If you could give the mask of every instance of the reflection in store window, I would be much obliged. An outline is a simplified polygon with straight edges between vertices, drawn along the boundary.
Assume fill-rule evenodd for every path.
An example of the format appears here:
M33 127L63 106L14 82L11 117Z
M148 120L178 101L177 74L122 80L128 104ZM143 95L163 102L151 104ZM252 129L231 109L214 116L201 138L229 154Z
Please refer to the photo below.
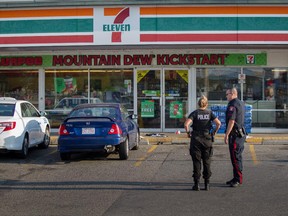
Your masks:
M217 104L227 104L225 93L228 88L235 87L238 89L238 97L243 99L246 104L252 105L253 109L252 116L252 127L265 127L288 128L288 112L287 108L288 98L288 89L287 85L288 81L287 77L288 69L286 68L243 68L243 74L246 75L242 87L237 75L241 74L241 68L201 68L197 70L197 97L204 95L208 97L209 103L210 105Z
M3 97L12 97L20 100L20 99L29 101L37 107L38 107L38 70L1 70L0 75L0 96Z
M49 115L49 119L52 123L52 127L58 127L61 122L67 115L72 108L81 103L88 103L86 102L95 103L100 101L103 102L115 102L123 104L129 111L133 111L133 70L129 69L108 70L108 69L89 69L85 70L45 70L45 87L46 91L45 98L45 104L46 110ZM63 106L62 111L59 107L59 102L66 102L74 106Z
M197 71L197 97L202 97L200 96L204 95L210 100L226 100L226 96L225 94L227 89L233 87L239 88L238 79L238 75L242 69L238 68L198 68Z

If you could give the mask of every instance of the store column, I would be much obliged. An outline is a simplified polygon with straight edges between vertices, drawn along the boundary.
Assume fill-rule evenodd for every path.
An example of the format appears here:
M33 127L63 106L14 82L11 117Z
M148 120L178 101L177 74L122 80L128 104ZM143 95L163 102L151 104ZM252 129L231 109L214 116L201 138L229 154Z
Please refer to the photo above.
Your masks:
M41 67L38 71L39 76L38 77L38 87L39 85L38 94L38 108L40 111L44 111L45 109L45 70L42 68Z

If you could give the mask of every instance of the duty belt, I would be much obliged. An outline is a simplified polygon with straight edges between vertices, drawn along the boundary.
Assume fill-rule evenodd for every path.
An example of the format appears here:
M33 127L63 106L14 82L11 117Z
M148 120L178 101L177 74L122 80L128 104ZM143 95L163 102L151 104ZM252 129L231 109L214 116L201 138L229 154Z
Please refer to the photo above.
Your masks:
M196 135L200 136L198 135L204 136L205 135L209 135L209 131L196 131L194 130L193 129L192 134L198 136Z

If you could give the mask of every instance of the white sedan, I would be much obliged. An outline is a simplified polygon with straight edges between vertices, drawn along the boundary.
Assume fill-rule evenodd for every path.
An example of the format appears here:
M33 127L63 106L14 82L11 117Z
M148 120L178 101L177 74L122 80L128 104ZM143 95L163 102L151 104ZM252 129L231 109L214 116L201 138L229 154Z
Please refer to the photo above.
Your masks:
M17 100L13 98L0 97L0 152L15 151L18 153L21 158L26 158L28 154L28 149L35 146L39 146L41 148L48 148L50 141L50 125L48 120L45 116L45 113L39 112L30 102L22 100Z

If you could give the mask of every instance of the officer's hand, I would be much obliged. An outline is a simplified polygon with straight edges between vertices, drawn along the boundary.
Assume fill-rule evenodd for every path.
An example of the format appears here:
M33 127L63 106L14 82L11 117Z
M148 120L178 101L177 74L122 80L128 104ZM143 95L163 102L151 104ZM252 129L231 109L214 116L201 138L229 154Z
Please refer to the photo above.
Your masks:
M228 140L229 134L228 136L225 132L224 143L227 144L228 144L229 141Z

